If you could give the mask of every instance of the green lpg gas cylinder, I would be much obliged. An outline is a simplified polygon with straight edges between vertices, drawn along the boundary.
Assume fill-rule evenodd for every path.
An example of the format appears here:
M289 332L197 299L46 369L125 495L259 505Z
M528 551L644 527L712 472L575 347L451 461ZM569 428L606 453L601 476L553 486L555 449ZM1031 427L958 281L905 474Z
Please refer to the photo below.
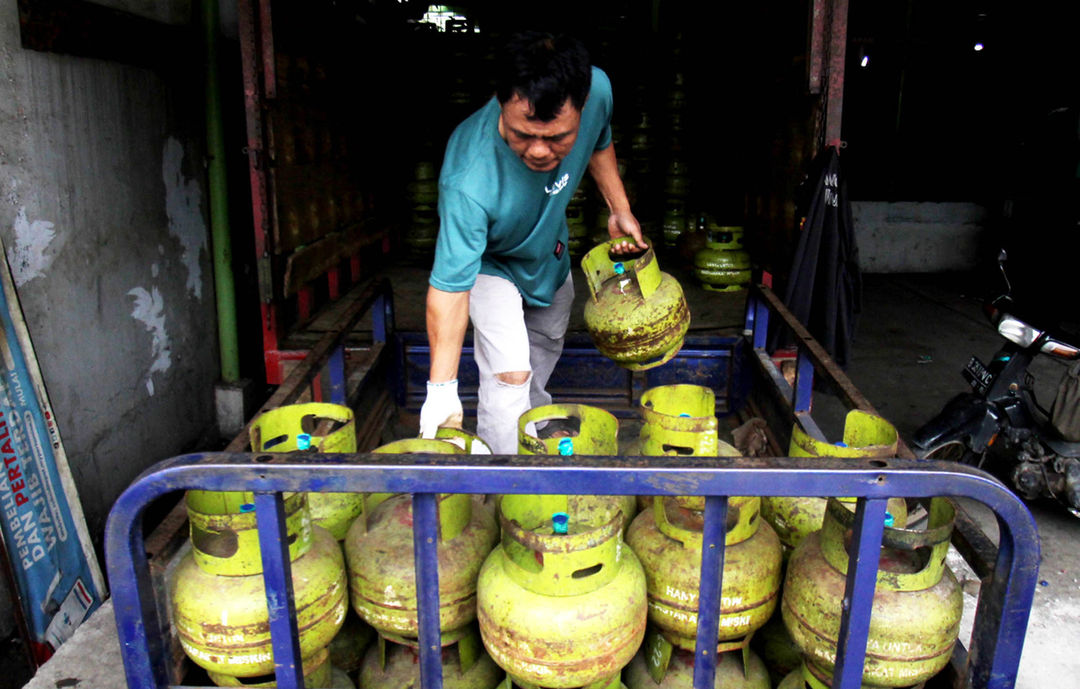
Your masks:
M706 230L711 242L717 245L718 249L729 251L739 250L744 248L744 239L745 229L741 226L721 225L712 218L708 218L706 222Z
M665 246L672 249L678 244L681 237L688 229L688 217L685 202L681 200L670 200L665 209L662 220L662 230Z
M820 677L816 676L815 672L821 674L820 671L812 671L805 663L800 663L799 667L797 667L784 677L777 685L777 689L830 689L831 682L827 674ZM873 689L870 685L864 683L859 685L861 689ZM923 685L919 684L911 689L917 689Z
M324 648L318 650L312 657L303 659L302 663L305 688L310 689L326 689L330 687L340 689L338 685L332 683L332 667L328 659L328 651ZM216 672L208 672L208 677L219 687L248 687L271 688L278 686L272 669L268 676L250 677L244 678Z
M898 437L895 427L880 416L859 410L851 410L846 414L842 444L834 444L811 437L798 423L794 425L788 452L791 457L830 457L853 458L896 457ZM788 553L809 534L821 528L825 513L826 499L822 497L768 497L763 499L762 516L772 525ZM887 509L896 527L904 527L907 522L907 503L901 498L889 499ZM844 500L853 506L855 500Z
M725 452L719 453L718 421L715 415L715 393L709 387L686 384L679 384L654 387L644 392L641 397L639 409L643 422L640 434L640 448L643 455L656 456L672 455L713 456L720 454L727 456L738 456L739 452L725 443Z
M568 232L568 249L572 255L580 255L587 243L589 230L586 214L586 195L584 185L579 185L568 204L566 213Z
M644 573L638 560L621 539L621 512L611 509L600 526L600 513L591 513L586 521L570 511L545 515L514 505L505 495L501 508L502 541L485 560L478 584L477 610L483 643L494 661L508 673L515 684L564 689L583 687L614 678L635 654L644 636L647 605Z
M553 404L533 408L520 416L518 423L519 453L525 455L601 455L610 456L618 454L618 421L611 413L597 407L575 404ZM574 495L553 495L549 496L503 496L503 500L509 499L516 504L524 504L530 497L543 498L546 507L533 516L538 520L560 511L566 512L569 508L557 506L572 503L580 518L585 511L620 509L624 525L628 525L636 513L636 502L634 496L624 495L596 496Z
M751 646L763 661L769 673L772 682L777 685L791 672L798 669L802 664L802 656L799 648L793 641L784 624L780 605L776 610L770 620L754 634Z
M751 280L751 262L749 254L744 251L727 249L720 243L709 241L704 247L696 252L693 260L694 274L706 290L728 292L743 289Z
M323 453L354 453L357 449L354 414L347 406L325 403L305 403L282 406L265 412L254 419L250 427L251 448L257 452L282 452L311 451ZM315 524L327 529L339 540L343 539L349 526L362 510L363 495L356 493L309 493L308 504L311 517Z
M261 572L236 576L211 573L198 565L191 552L182 558L173 576L172 587L173 622L185 653L198 665L209 671L237 677L253 677L274 672L266 594ZM345 570L340 546L328 531L313 526L310 545L302 554L293 558L291 568L301 656L307 658L328 645L342 625L347 605Z
M668 362L682 346L690 321L690 315L682 289L676 279L660 270L652 247L640 253L623 256L610 253L612 246L628 240L610 240L591 249L582 259L582 268L586 276L591 296L585 303L585 324L597 349L622 367L632 370L647 370Z
M630 526L626 540L642 562L648 582L650 620L673 645L686 650L695 650L704 514L704 497L656 497L653 510L642 511ZM781 578L782 557L779 541L769 525L759 519L760 497L730 497L728 501L718 645L719 652L745 647L754 631L766 623L777 605Z
M604 678L579 688L580 689L627 689L626 685L621 681L621 673L617 673L610 677ZM498 685L497 689L547 689L539 685L527 682L521 680L507 675L502 682Z
M344 542L349 569L352 606L357 614L386 638L407 642L418 636L417 597L415 577L412 496L404 494L387 498L353 523ZM484 506L484 497L460 494L440 494L438 498L439 542L437 548L440 605L439 614L444 644L453 643L475 618L476 579L483 560L497 541L497 527L490 510ZM464 451L450 443L438 440L410 439L390 444L399 452L429 452L461 455Z
M628 689L692 689L695 658L693 652L666 646L663 636L650 634L641 649L624 671L624 680ZM716 656L716 667L713 685L715 689L770 689L772 685L763 662L749 649L721 653Z
M715 415L715 395L712 389L702 386L682 384L653 387L643 393L640 402L639 411L643 422L639 433L637 453L647 456L738 456L739 452L735 448L718 440L718 421ZM653 496L638 496L639 509L652 509Z
M884 529L863 674L864 686L905 687L926 681L948 664L958 634L963 605L962 591L945 562L956 511L947 498L932 499L926 530ZM789 563L782 604L783 619L796 644L800 647L811 672L830 682L835 661L848 564L846 543L854 523L854 514L836 499L829 499L822 529L806 538L794 552Z
M373 628L359 618L355 611L350 610L346 616L342 627L329 645L330 660L332 665L348 673L353 673L359 669L363 660L364 652L374 639L376 635Z
M186 502L194 563L207 573L229 576L242 576L262 573L261 549L259 545L253 492L226 492L193 490L186 493ZM291 493L283 496L286 528L290 540L289 547L290 559L294 560L308 551L312 544L312 525L307 506L307 494Z
M329 686L332 689L356 689L356 685L350 677L350 675L343 670L335 666L331 670L331 682Z
M456 643L442 649L442 677L444 689L495 689L505 675L484 650L477 630L472 629ZM364 689L413 689L420 686L420 666L416 647L381 641L368 649L359 675L360 685Z
M679 158L672 158L669 162L665 179L665 195L670 200L674 199L679 200L685 199L688 195L690 183L690 177L687 163L683 160Z
M438 200L438 172L436 163L426 160L417 162L414 171L413 179L409 184L407 189L410 200L414 206L436 207Z

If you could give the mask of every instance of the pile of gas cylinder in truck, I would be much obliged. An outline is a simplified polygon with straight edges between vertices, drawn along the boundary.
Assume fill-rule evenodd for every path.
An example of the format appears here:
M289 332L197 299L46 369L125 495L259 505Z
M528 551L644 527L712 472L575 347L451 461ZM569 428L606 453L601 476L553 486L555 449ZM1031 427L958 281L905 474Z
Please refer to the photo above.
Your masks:
M693 679L705 500L694 496L483 495L447 494L438 496L439 541L437 545L443 683L449 689L577 689L690 689ZM307 687L407 689L419 686L418 621L411 494L295 493L284 496L299 642ZM830 687L839 632L855 501L841 498L767 498L733 495L728 502L715 682L717 689ZM170 581L172 621L185 653L219 686L274 686L272 648L252 494L191 491L186 496L192 544ZM905 499L889 500L863 676L866 687L917 687L946 666L957 638L962 606L961 590L945 561L955 510L947 499L931 500L912 529ZM721 439L713 390L695 385L667 385L646 390L640 401L640 433L620 446L618 419L604 409L583 405L552 405L531 409L519 421L519 454L734 457L741 452ZM321 402L283 406L259 416L251 426L252 450L277 452L356 452L354 416L350 408ZM854 410L848 414L842 445L830 444L793 429L790 456L892 456L897 431L880 417ZM436 439L402 439L375 449L376 453L485 454L484 441L460 429L442 429Z

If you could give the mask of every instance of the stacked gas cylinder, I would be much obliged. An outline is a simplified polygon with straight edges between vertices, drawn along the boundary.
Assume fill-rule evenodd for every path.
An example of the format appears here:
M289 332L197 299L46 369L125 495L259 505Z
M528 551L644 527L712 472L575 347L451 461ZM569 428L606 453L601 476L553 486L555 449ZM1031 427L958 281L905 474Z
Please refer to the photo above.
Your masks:
M524 688L683 689L693 682L705 499L692 496L475 495L449 494L438 496L439 542L437 547L444 684L454 689L492 689L504 683ZM284 496L301 651L307 686L407 689L418 684L418 610L414 563L411 496L403 494L296 494ZM731 497L728 502L717 653L717 687L767 688L782 680L784 688L830 686L847 568L846 540L854 519L853 505L843 499ZM273 664L252 494L191 491L187 497L193 547L178 565L172 584L173 619L185 652L220 686L273 686ZM944 562L954 511L947 499L931 501L925 530L908 530L905 501L890 500L864 670L864 687L908 687L933 676L948 662L959 629L960 589ZM641 396L641 435L620 454L651 456L738 456L736 449L720 440L713 391L692 384L654 387ZM518 419L519 454L619 455L617 419L605 410L585 405L548 405L531 410ZM261 451L355 452L352 413L338 405L308 404L283 407L260 416L252 425L252 447ZM856 411L849 415L842 445L827 444L795 428L789 453L797 457L894 455L897 432L879 417ZM482 441L461 431L443 429L438 440L405 439L375 449L381 453L486 453Z
M955 507L944 497L930 500L923 528L908 528L908 505L901 497L888 500L862 680L864 688L920 686L947 665L957 639L963 604L960 587L945 561L955 518ZM821 689L831 685L847 574L849 542L854 522L854 500L842 498L765 498L762 515L776 528L784 547L787 570L779 616L761 631L761 647L775 663L774 679L782 689ZM878 416L853 409L846 417L843 441L834 444L812 437L797 425L793 431L788 455L799 457L894 457L898 439L896 429Z
M412 496L405 494L369 494L364 513L351 524L345 543L352 605L357 615L377 630L379 642L368 649L359 670L359 686L369 689L406 689L419 685L418 642L419 624L413 536ZM438 613L441 635L443 684L449 689L494 689L503 675L482 648L476 626L477 608L477 581L482 562L495 545L498 535L493 503L482 495L440 494L437 500L439 535L437 550L440 607ZM479 439L460 431L444 429L435 440L411 439L397 441L376 449L375 453L491 454Z
M722 226L710 218L704 218L704 246L696 251L693 256L693 271L695 276L706 290L726 292L743 289L751 280L751 263L749 254L743 248L744 227L738 226Z
M181 560L172 578L172 617L182 647L191 660L206 670L211 680L219 686L273 686L274 668L253 494L238 492L189 491L186 497L192 548ZM300 650L307 684L313 687L343 686L335 680L330 661L330 645L345 623L348 599L345 564L339 539L364 500L362 495L292 493L284 496L285 510ZM284 407L263 415L252 424L252 447L257 450L294 451L312 448L332 452L355 452L356 444L353 415L347 407L315 404ZM364 634L361 628L356 639L360 642Z
M404 233L404 238L410 257L415 258L426 257L433 253L439 227L437 211L438 197L438 168L435 162L428 160L421 160L416 163L412 178L407 187L411 216Z

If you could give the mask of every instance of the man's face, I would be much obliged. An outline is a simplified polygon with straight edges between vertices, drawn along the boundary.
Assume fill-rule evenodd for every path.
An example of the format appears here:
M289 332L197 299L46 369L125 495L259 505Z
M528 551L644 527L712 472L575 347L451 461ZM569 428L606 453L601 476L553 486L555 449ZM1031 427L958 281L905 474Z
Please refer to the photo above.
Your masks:
M577 137L581 114L567 99L553 120L545 122L530 118L534 110L527 100L516 94L502 106L498 130L513 152L517 154L528 167L535 171L550 171L557 167L571 150Z

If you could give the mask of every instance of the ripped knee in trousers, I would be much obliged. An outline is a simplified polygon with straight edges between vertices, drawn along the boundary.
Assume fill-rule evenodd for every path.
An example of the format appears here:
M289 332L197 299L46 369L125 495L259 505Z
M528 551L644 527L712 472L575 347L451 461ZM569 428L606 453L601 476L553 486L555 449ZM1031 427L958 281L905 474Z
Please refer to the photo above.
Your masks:
M521 386L529 382L531 375L531 371L513 371L509 372L496 373L495 377L498 382L508 385Z

